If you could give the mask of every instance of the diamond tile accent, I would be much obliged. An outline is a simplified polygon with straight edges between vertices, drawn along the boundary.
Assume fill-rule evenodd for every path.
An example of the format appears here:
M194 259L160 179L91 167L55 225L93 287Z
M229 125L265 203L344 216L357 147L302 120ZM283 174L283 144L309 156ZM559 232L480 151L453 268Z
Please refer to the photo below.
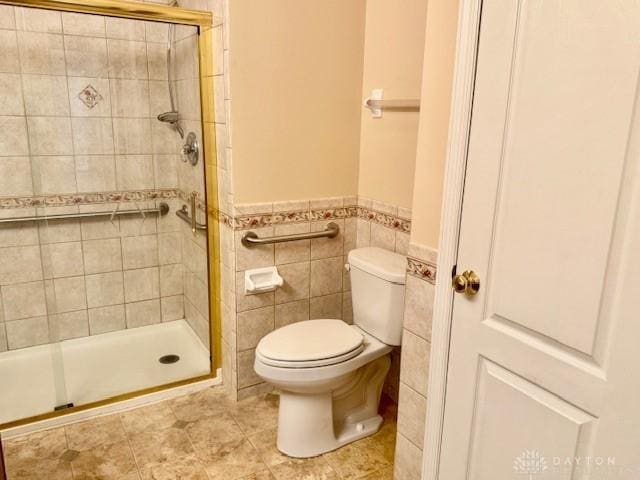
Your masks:
M78 94L78 98L90 109L94 108L103 98L99 92L91 85L89 84L81 90L82 91Z

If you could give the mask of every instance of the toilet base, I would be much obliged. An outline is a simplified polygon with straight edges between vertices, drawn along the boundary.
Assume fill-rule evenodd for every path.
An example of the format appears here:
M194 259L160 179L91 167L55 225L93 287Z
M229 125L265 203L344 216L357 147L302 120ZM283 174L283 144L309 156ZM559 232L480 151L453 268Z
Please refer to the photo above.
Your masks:
M389 369L390 361L389 356L385 355L362 367L347 377L330 392L307 394L282 390L280 396L277 448L286 455L297 458L307 458L317 456L376 433L381 426L384 419L377 413L384 380Z

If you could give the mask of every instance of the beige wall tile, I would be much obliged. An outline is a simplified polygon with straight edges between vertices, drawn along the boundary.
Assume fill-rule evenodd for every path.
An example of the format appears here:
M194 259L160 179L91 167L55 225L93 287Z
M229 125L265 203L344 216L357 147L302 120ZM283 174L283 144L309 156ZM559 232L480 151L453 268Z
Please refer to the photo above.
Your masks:
M343 292L342 314L342 318L346 323L353 324L354 322L353 313L352 296L351 292Z
M145 22L140 20L120 18L110 17L105 17L106 25L107 38L131 40L145 40Z
M87 117L111 117L111 98L108 79L85 77L68 77L67 80L71 114L72 116ZM98 103L93 106L88 106L80 99L80 95L85 88L91 86L100 96Z
M314 297L310 299L310 319L342 319L342 293L335 294L318 297Z
M71 119L72 124L73 142L75 154L106 155L114 153L114 135L112 125L112 120L109 118L81 118L75 117Z
M39 223L38 228L39 237L42 244L63 242L76 241L81 239L80 221L58 220L48 220L47 222ZM50 207L46 209L46 212L51 214L74 213L78 212L78 207L74 206L70 207Z
M431 333L433 310L433 306L435 295L435 286L428 282L415 277L411 275L407 275L407 279L405 295L404 328L425 339L430 341L431 337Z
M394 480L416 480L421 477L422 467L422 451L407 439L404 435L398 434L396 444L394 468Z
M143 42L124 40L108 39L107 44L108 53L109 73L109 78L141 79L148 79L147 63L146 44Z
M343 269L342 257L336 257L319 260L315 260L311 262L310 287L310 293L311 297L322 296L342 291L342 267Z
M125 308L123 304L96 308L90 308L88 311L90 334L93 335L105 333L118 330L126 329L125 314Z
M7 322L31 317L42 316L47 314L44 286L42 281L25 283L13 285L9 285L1 287L2 297L2 301L4 312L4 320Z
M80 242L66 242L62 243L45 244L41 246L41 254L44 278L55 278L76 276L84 274L83 261L83 254L82 247Z
M0 64L0 72L20 73L21 69L16 32L11 30L0 30L0 56L3 60Z
M14 7L9 5L0 5L0 29L15 29L15 20Z
M328 197L326 198L314 199L310 200L310 210L325 209L342 207L344 204L344 197Z
M62 36L54 34L18 31L17 34L19 54L22 73L28 73L54 75L65 75L65 54Z
M150 116L155 119L160 114L171 110L169 91L167 80L157 80L151 79L149 82L149 100ZM174 136L177 143L179 137ZM166 66L165 68L165 77L166 75ZM166 50L166 46L162 46ZM163 54L166 56L166 52Z
M37 280L41 280L43 276L39 246L35 245L31 246L9 247L0 249L0 285L19 283Z
M116 238L114 239L105 239L91 240L83 242L84 266L86 274L91 274L112 272L122 270L122 256L120 240Z
M147 235L138 237L128 237L122 239L123 257L123 265L125 269L131 269L149 267L158 265L158 243L157 236L153 235Z
M24 74L22 77L26 115L35 116L39 115L46 116L69 116L69 99L68 94L67 81L65 76L44 75L36 75Z
M29 195L33 194L33 187L31 171L31 163L29 157L25 156L23 157L4 157L0 158L0 192L2 192L2 196L10 196ZM0 148L2 148L2 133L0 133Z
M406 437L414 444L422 449L424 439L426 415L426 398L401 382L399 392L398 417L398 431Z
M32 155L73 155L73 150L71 128L71 123L68 117L27 117L30 151Z
M255 348L262 337L263 337L274 329L275 322L274 317L274 307L271 306L238 313L237 326L237 347L239 351L242 351Z
M344 251L345 255L349 253L349 251L357 247L357 218L348 218L344 220Z
M302 299L309 297L310 273L310 262L301 262L292 264L282 265L278 267L279 273L282 277L284 281L284 285L275 291L275 303L280 304Z
M164 297L161 298L161 309L162 321L165 322L182 319L184 318L184 299L182 295L176 295L178 296Z
M410 234L405 233L401 232L395 232L395 252L407 256L409 248Z
M160 298L159 267L151 267L142 269L130 270L124 271L124 284L125 302L127 303Z
M6 334L5 324L4 322L0 322L0 352L6 352L8 348ZM0 15L4 14L3 13L1 8L0 11Z
M32 168L34 194L46 194L77 193L75 170L75 162L73 156L34 156L31 158Z
M144 22L145 28L145 37L147 42L156 42L161 43L165 45L165 55L166 53L166 44L168 37L168 25L163 23L148 21Z
M312 260L332 257L343 256L344 234L344 220L330 220L332 221L311 222L311 231L313 232L325 230L326 226L330 223L335 223L339 226L340 230L339 234L333 238L327 238L311 239L311 258Z
M116 155L115 159L116 163L116 185L118 190L150 189L154 189L154 182L153 163L151 155Z
M107 45L105 39L101 38L64 35L64 44L66 61L67 73L70 76L106 78L108 74Z
M177 232L169 232L167 233L160 233L158 237L159 261L160 265L173 264L182 262L182 235Z
M145 79L141 80L117 78L109 79L112 108L112 113L114 117L150 117L149 98L149 82Z
M304 299L297 301L281 304L275 306L275 328L279 328L287 325L301 321L309 320L310 316L310 303L308 299Z
M153 80L164 80L166 86L166 81L168 77L166 39L164 43L151 43L147 42L146 46L147 50L147 57L149 78ZM161 26L166 28L166 24ZM165 32L165 40L167 34Z
M177 151L176 144L175 128L170 125L152 120L151 124L152 146L154 154L173 154ZM200 140L203 137L199 136Z
M377 247L382 248L391 251L395 251L395 231L391 229L376 223L371 223L371 247Z
M17 74L5 73L0 74L0 91L3 93L0 97L0 115L24 115L24 104L22 91L21 76Z
M48 309L49 313L62 313L79 310L87 308L87 295L85 287L85 280L83 276L60 278L52 280L54 286L52 298L48 299Z
M38 244L38 228L36 222L21 222L16 224L6 224L0 230L0 247L21 246L33 245ZM33 210L18 209L12 210L6 209L2 214L4 218L9 218L12 216L24 216L25 213L30 214Z
M150 119L137 118L113 118L113 131L115 148L115 152L119 154L152 154L151 135Z
M79 155L75 157L75 175L77 182L77 188L78 192L95 192L115 190L116 186L115 175L115 157L108 155Z
M38 32L57 33L62 33L61 17L60 12L37 8L15 7L15 18L17 30L21 30Z
M160 267L160 292L163 297L183 294L183 279L182 264L171 264L169 265L164 265Z
M98 15L83 14L79 13L63 12L62 15L62 26L64 34L73 35L79 35L95 37L105 37L105 17Z
M238 378L238 387L243 388L263 383L262 379L256 374L253 367L255 358L255 350L245 350L237 353L237 358L238 366L237 370Z
M128 303L125 305L126 313L126 318L127 328L134 328L142 326L160 323L161 321L160 299L152 299L154 300L149 300L132 303Z
M236 256L236 270L241 271L249 269L269 266L274 265L274 245L266 245L256 246L249 248L244 247L241 243L241 238L245 231L237 231L235 234ZM273 228L258 228L253 230L259 237L273 236Z
M113 272L111 273L104 273L86 276L86 283L88 307L91 308L113 305L124 304L124 298L123 276L122 272Z
M85 310L52 315L49 318L51 341L59 341L76 338L85 337L89 335L89 328L87 312L86 310Z
M405 329L403 334L402 345L402 349L401 372L400 377L402 381L414 390L426 397L428 379L430 348L430 344L425 340L417 336Z
M28 347L48 343L49 341L49 336L47 316L41 316L14 321L6 322L6 331L8 346L10 350Z
M371 242L371 223L366 220L358 218L356 222L356 247L359 248L366 247L370 246Z
M0 151L5 155L13 155L18 156L29 155L29 151L26 121L24 117L6 116L0 116Z

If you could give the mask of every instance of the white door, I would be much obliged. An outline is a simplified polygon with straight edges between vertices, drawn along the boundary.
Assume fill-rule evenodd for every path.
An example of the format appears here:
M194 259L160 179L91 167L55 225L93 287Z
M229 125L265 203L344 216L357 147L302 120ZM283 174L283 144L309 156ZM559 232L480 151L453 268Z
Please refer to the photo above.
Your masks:
M477 68L456 273L473 269L482 281L478 295L455 295L439 480L569 479L610 480L640 479L640 0L483 0Z

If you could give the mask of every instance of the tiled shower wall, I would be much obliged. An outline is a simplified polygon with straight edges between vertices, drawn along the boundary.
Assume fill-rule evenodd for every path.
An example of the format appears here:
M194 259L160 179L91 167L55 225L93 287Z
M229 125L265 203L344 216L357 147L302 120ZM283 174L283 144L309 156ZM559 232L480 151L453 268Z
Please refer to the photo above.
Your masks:
M174 214L186 193L178 188L198 191L196 169L185 170L178 156L178 137L169 126L155 120L156 114L169 110L166 55L167 26L162 24L79 14L0 6L0 88L3 94L0 106L0 216L6 217L137 208L157 205L159 197L170 203L171 211L166 217L130 217L111 220L53 221L5 226L0 231L0 351L182 318L186 308L191 325L206 342L208 306L199 283L207 282L204 240L191 238L191 231ZM194 51L179 68L183 80L197 78L197 70L191 75L185 73L193 63ZM189 291L189 301L184 302L183 291Z

